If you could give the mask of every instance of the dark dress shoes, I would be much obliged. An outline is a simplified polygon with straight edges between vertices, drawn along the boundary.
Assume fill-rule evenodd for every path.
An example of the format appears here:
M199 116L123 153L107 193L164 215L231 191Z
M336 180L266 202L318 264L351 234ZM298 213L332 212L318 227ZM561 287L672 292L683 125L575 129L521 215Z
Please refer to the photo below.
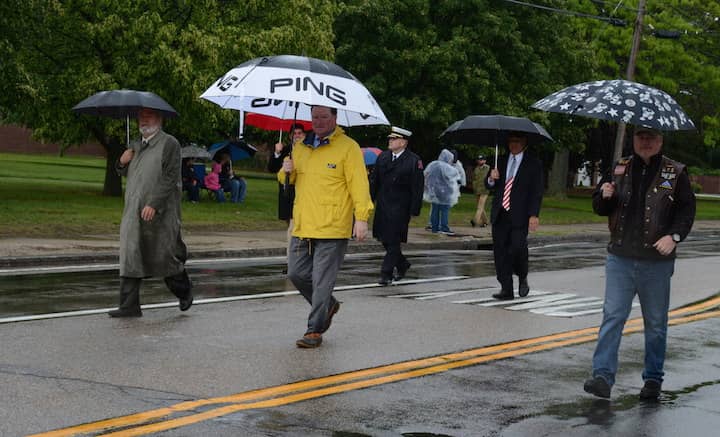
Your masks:
M192 306L193 302L193 296L191 292L187 297L183 299L179 299L179 307L181 311L186 311Z
M411 263L407 262L406 263L403 267L399 267L398 266L396 275L393 278L393 280L398 281L404 278L407 272L411 266Z
M111 317L116 318L120 318L141 317L143 312L138 308L136 309L118 309L109 311L108 314Z
M649 379L645 381L644 385L639 394L639 398L644 401L657 401L661 393L661 383L655 380Z
M519 281L519 286L518 293L520 297L526 297L529 293L530 289L527 280L527 278L521 278Z
M391 284L392 283L392 279L391 277L381 276L381 277L378 282L379 285L386 286Z
M584 391L598 397L605 398L605 399L610 398L611 388L607 381L603 377L599 376L593 376L595 377L586 380L584 384Z
M491 296L494 298L500 300L510 300L514 299L514 295L512 291L501 291L500 293L496 293Z

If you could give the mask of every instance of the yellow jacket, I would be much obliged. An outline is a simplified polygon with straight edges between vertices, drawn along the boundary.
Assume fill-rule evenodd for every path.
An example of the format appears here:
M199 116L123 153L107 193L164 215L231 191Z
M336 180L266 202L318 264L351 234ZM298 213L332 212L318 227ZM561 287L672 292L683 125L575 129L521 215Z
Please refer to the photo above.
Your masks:
M308 135L305 141L295 143L291 154L293 162L293 171L290 175L290 183L295 185L295 200L293 210L293 236L301 238L332 239L351 238L354 212L357 221L368 221L373 205L370 195L367 173L362 153L357 143L345 134L341 127L336 127L333 133L316 148L312 147L313 135ZM285 183L286 173L281 169L277 174L278 182Z

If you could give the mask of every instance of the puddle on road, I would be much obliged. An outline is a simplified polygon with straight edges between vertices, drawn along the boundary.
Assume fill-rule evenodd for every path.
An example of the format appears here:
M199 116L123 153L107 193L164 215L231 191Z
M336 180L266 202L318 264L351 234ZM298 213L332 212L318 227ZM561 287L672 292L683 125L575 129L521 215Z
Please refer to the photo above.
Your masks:
M542 412L528 417L534 419L550 416L556 419L564 421L583 418L587 419L588 423L598 425L607 425L612 423L614 418L617 413L634 409L652 409L661 406L674 406L677 400L683 396L694 393L705 387L720 385L720 380L712 380L674 391L663 390L658 401L641 401L637 394L633 393L615 397L611 400L595 398L584 399L579 402L560 404L550 406Z

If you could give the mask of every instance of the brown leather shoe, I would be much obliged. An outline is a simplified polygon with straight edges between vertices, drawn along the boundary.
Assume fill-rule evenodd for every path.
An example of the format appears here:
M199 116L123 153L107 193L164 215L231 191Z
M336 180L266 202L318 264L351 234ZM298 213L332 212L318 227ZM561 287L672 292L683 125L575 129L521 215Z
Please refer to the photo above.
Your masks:
M327 331L330 327L332 322L333 316L339 311L340 307L340 302L336 300L334 305L332 306L328 312L328 314L326 324L322 332L323 333Z
M316 348L320 346L322 342L322 335L319 333L306 333L302 338L296 341L296 345L300 348Z

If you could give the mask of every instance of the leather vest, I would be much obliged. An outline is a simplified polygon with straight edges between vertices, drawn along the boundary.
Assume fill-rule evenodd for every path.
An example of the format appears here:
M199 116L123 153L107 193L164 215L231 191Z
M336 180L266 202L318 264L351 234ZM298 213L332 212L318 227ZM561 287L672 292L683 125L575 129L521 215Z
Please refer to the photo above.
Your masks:
M643 248L650 248L658 239L667 234L667 230L671 224L676 187L678 178L685 168L683 164L662 156L659 168L645 194L645 204L643 214ZM618 197L617 207L609 217L609 227L611 234L611 244L622 246L627 220L626 212L632 195L632 173L633 157L619 159L614 171L614 180Z

